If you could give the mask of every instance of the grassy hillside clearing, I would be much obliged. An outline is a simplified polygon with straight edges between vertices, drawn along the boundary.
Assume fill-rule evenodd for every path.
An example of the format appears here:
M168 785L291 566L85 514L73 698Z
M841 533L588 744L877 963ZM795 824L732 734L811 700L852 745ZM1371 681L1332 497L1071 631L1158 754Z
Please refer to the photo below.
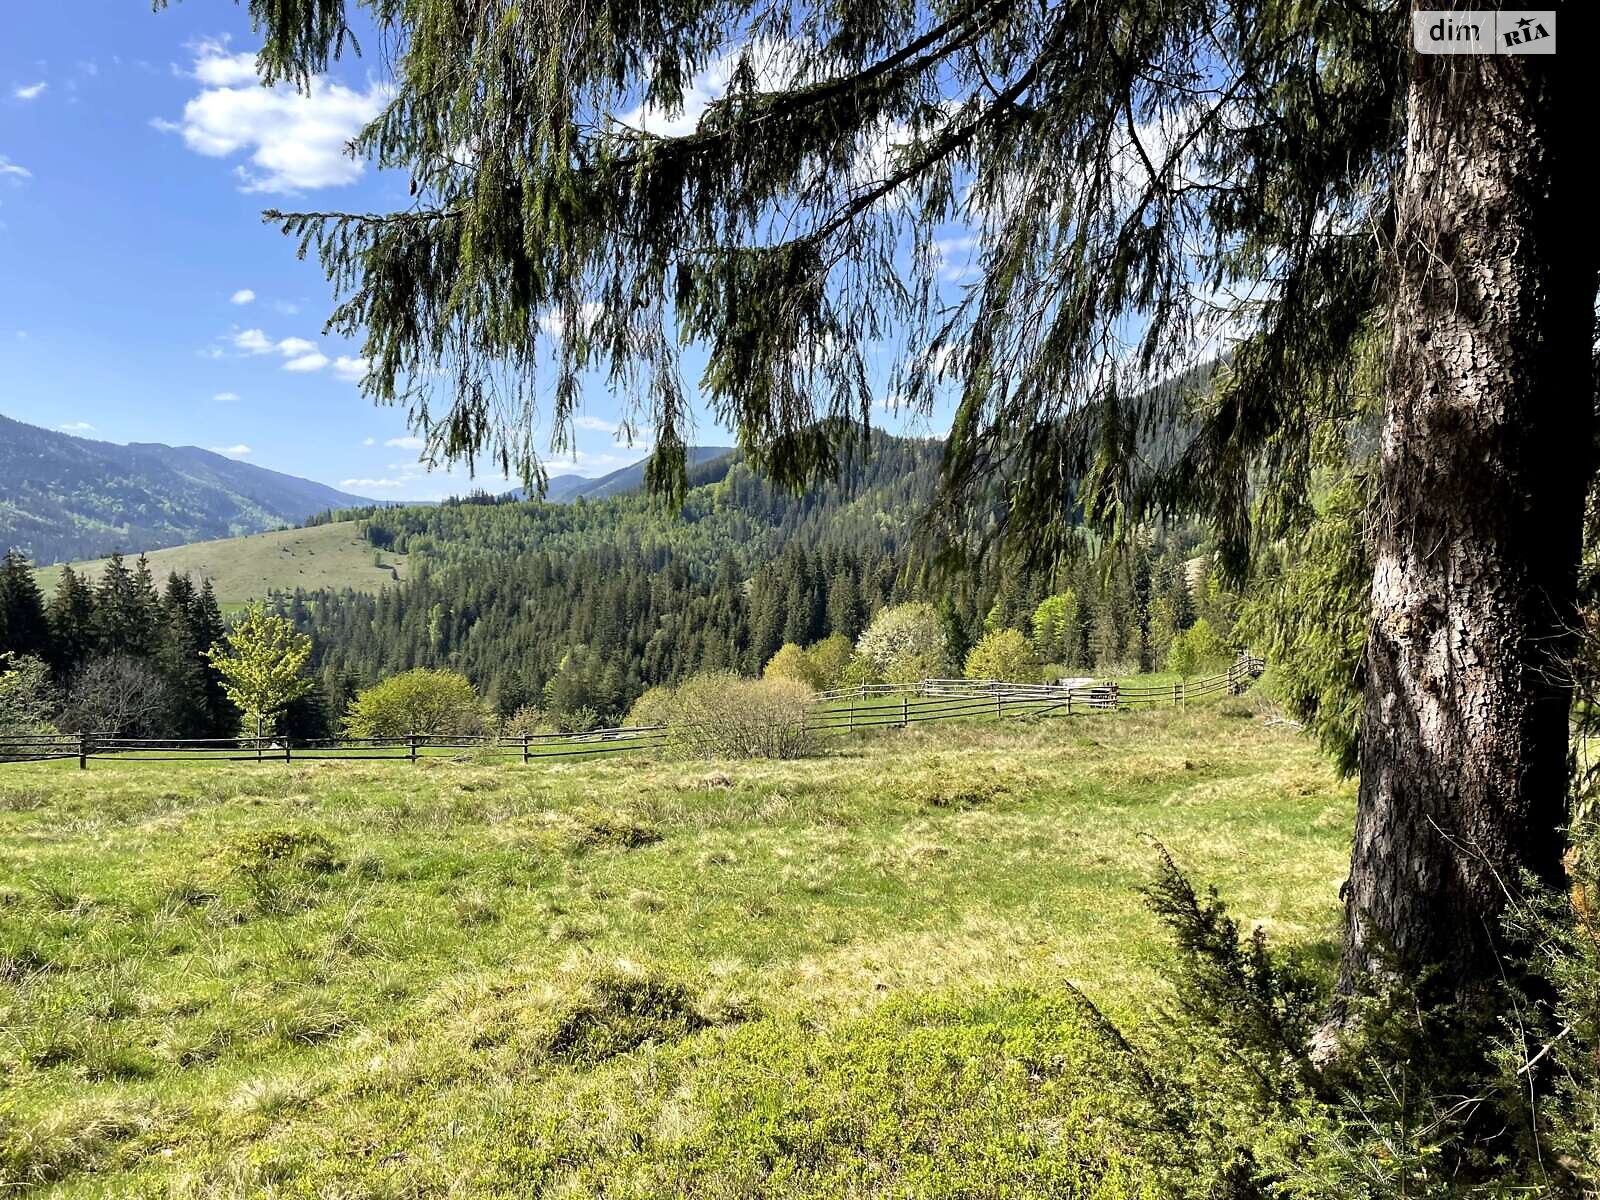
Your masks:
M237 606L275 591L351 588L356 591L374 593L406 576L407 556L386 551L379 554L357 534L356 522L351 521L183 545L147 553L158 584L171 572L188 573L196 580L211 578L220 604ZM36 577L48 595L52 592L61 571L59 565L36 570ZM106 560L72 563L73 568L97 578Z
M1160 1196L1187 1153L1145 1131L1124 1065L1067 983L1135 1030L1161 1000L1164 940L1135 890L1151 876L1154 836L1274 936L1324 960L1331 951L1353 799L1299 735L1199 707L1060 722L939 726L842 740L812 761L723 764L633 760L489 767L447 762L200 767L105 764L88 773L19 765L0 774L0 1193L55 1181L56 1195L292 1196Z

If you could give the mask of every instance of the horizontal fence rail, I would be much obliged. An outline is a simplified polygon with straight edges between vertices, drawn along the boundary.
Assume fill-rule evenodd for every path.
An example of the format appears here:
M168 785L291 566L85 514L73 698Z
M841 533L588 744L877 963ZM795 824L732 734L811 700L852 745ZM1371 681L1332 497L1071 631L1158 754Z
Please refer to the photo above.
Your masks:
M509 758L523 761L602 755L666 747L683 729L660 725L610 727L575 733L544 732L513 735L409 735L397 737L301 740L269 737L190 739L132 738L106 734L0 736L0 763L75 760L85 770L91 761L222 761L226 762L404 760L442 757ZM1166 685L1122 685L1112 681L1073 681L1069 684L1028 684L997 680L927 679L905 684L866 684L818 693L804 722L805 733L830 734L972 717L1072 715L1182 706L1189 701L1242 691L1265 670L1263 659L1242 655L1224 673Z

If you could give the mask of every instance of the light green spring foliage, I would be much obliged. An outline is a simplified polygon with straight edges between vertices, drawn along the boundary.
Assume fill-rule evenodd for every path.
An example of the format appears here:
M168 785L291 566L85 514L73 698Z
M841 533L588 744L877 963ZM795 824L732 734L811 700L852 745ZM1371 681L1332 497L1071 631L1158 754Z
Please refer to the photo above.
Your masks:
M913 602L886 608L879 612L857 642L857 654L869 664L878 679L891 683L905 683L942 675L948 669L946 661L947 648L943 627L933 606L924 602Z
M854 645L849 638L838 633L804 648L788 642L776 652L764 667L763 678L787 679L801 684L813 690L825 690L839 686L845 682L857 657Z
M806 650L794 643L785 643L766 663L762 673L763 679L789 680L811 690L817 690L822 686L816 665Z
M729 672L703 672L673 687L658 686L647 691L628 713L627 725L665 725L668 744L673 752L690 757L743 759L760 758L784 759L804 756L816 750L816 739L810 728L814 690L809 684L778 674L770 674L757 681Z
M1047 661L1064 662L1073 657L1078 645L1081 620L1080 606L1075 591L1069 589L1062 593L1048 597L1037 606L1032 616L1033 643L1039 656Z
M55 709L55 693L47 663L37 657L0 654L0 738L53 734L57 731L51 719ZM0 756L5 755L5 748L0 745Z
M855 650L851 639L841 634L833 634L808 648L807 652L819 689L828 689L840 686L855 657Z
M1032 646L1024 635L1013 629L1003 629L987 633L968 654L965 666L965 676L970 679L987 679L1031 683L1037 680L1039 673L1039 662Z
M1187 630L1174 636L1169 647L1166 671L1187 677L1219 671L1226 668L1232 657L1231 651L1207 618L1201 617Z
M244 733L259 737L269 732L276 716L293 701L310 692L315 683L303 674L311 653L311 638L296 632L289 619L268 612L260 602L250 605L240 619L229 629L223 642L207 651L208 660L222 678L225 695L242 712Z
M488 727L488 713L466 676L449 670L420 668L401 673L362 691L353 699L342 723L347 736L362 738L389 738L413 735L477 735Z

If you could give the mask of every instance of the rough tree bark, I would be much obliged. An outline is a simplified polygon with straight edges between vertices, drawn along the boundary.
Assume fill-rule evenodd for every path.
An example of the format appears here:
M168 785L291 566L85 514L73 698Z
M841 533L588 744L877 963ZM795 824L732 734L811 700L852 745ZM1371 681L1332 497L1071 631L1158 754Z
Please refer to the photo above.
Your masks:
M1585 158L1591 112L1582 99L1582 75L1593 70L1581 4L1559 12L1559 53L1553 56L1411 56L1404 169L1399 194L1389 389L1383 432L1358 806L1339 991L1347 996L1392 973L1434 968L1444 998L1480 999L1501 973L1494 947L1505 898L1525 870L1552 882L1559 877L1566 790L1569 694L1562 665L1574 619L1584 497L1591 474L1594 427L1593 341L1597 242Z

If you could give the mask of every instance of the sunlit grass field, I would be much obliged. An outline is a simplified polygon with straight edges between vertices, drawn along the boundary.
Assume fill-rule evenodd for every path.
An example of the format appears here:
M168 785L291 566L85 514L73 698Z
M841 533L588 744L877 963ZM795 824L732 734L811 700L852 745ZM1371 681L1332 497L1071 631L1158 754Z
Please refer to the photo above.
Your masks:
M1197 879L1216 884L1240 916L1316 958L1332 945L1353 800L1301 735L1199 705L1183 711L925 725L828 740L819 757L795 762L688 763L634 754L596 761L181 764L147 762L0 766L0 1191L75 1196L1143 1196L1160 1194L1165 1169L1120 1110L1118 1067L1071 984L1115 1021L1137 1031L1165 996L1166 940L1140 898L1162 842Z
M201 579L210 579L223 609L236 609L273 591L283 591L350 588L362 592L377 592L408 575L406 556L386 551L379 553L359 535L356 521L347 521L188 544L147 552L158 588L170 572L192 575L197 587ZM53 593L61 572L60 566L38 568L34 575L46 594ZM74 570L96 580L108 559L72 563Z

